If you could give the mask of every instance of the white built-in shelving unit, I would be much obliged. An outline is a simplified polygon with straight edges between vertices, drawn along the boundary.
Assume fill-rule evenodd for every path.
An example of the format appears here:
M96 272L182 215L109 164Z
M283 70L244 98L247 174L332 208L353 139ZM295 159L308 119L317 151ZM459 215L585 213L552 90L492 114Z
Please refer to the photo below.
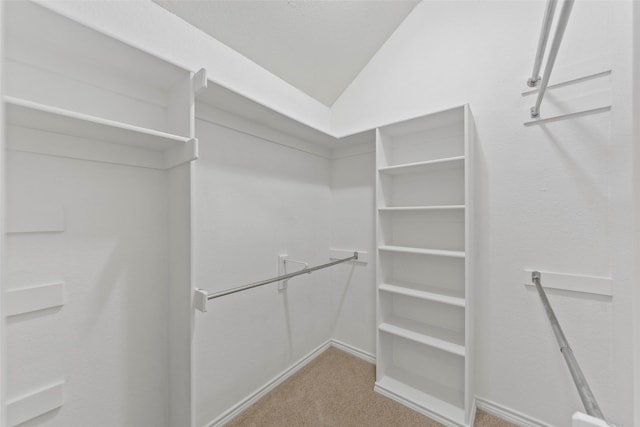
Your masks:
M166 339L159 345L154 337L167 336L172 366L158 366L169 371L171 425L192 426L189 390L191 349L190 178L191 162L199 155L194 129L195 92L199 89L195 73L109 35L57 13L45 3L7 2L4 9L3 100L6 114L6 140L8 175L7 241L10 252L7 278L2 290L7 301L6 314L18 320L7 324L7 346L11 348L8 369L12 372L38 371L39 376L12 375L5 390L9 425L17 425L61 407L61 416L77 416L99 410L90 406L97 400L103 408L113 408L96 396L81 400L92 393L82 388L80 376L107 394L120 394L122 390L102 384L109 378L117 378L121 364L107 355L109 348L119 348L113 334L121 317L128 317L127 349L139 357L164 356ZM132 394L145 395L157 376L138 371L133 374ZM97 327L81 316L82 309L100 314L111 329L77 333L77 327ZM95 353L98 368L82 375L82 363L71 364L77 350ZM110 253L78 262L100 240L117 242ZM161 306L162 318L172 317L170 327L146 323L145 316ZM108 277L97 285L88 272L105 270L103 277L118 267L125 271L118 280ZM144 292L144 308L113 315L113 300L121 301L123 307L136 305ZM38 246L47 247L50 258L56 253L67 254L66 261L52 267ZM52 337L50 353L32 350L43 336ZM153 241L135 240L126 235L139 229ZM75 182L84 184L76 197L68 195ZM158 408L144 406L150 398L135 404L148 413ZM118 177L126 177L132 189L125 189ZM16 355L37 354L26 363ZM97 210L86 207L102 203ZM25 181L33 186L24 190Z
M377 132L377 245L378 326L376 391L381 393L448 425L469 425L473 415L471 374L472 342L472 232L471 173L472 119L467 105L379 128Z

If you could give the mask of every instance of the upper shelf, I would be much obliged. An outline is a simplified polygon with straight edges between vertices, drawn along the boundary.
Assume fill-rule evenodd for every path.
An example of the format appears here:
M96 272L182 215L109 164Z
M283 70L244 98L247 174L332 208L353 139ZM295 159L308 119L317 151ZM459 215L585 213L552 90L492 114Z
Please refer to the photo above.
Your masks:
M443 211L452 210L452 211L465 209L465 205L423 205L421 206L408 206L382 207L378 207L378 211L383 212L403 212L426 211Z
M8 123L28 128L37 129L55 133L105 141L119 144L136 146L141 148L162 151L187 142L192 139L184 137L92 116L45 105L12 97L6 95L4 99L7 107L7 119Z
M409 247L401 246L397 246L385 245L377 247L381 251L392 252L407 253L421 255L427 255L447 257L460 258L465 258L465 252L463 251L444 250L438 249L428 249Z
M182 162L177 159L183 156L185 151L191 152L187 157L195 158L196 154L195 147L196 143L195 139L175 135L79 113L45 105L12 97L6 96L4 100L6 108L6 116L8 124L52 133L106 142L112 144L159 152L165 156L156 160L148 161L135 165L162 169L166 169ZM30 149L24 151L40 151L32 145ZM66 157L77 157L70 155Z
M464 164L465 156L455 156L441 159L409 163L402 164L391 166L380 167L378 170L381 174L396 175L415 173L430 170L434 170L444 168L456 167Z

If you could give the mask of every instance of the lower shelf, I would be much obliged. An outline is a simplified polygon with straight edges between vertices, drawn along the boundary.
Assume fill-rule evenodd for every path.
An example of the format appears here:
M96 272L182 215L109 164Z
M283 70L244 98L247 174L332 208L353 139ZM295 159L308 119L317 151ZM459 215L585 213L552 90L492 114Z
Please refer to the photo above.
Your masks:
M444 287L439 287L400 281L390 281L390 283L384 283L379 286L379 290L384 292L416 298L464 308L467 305L464 297L464 291L460 291L456 289L448 289Z
M465 357L464 334L457 333L446 329L399 317L394 316L379 325L379 330L383 332L397 336L453 354L461 357Z
M465 426L465 412L463 408L464 393L427 380L418 380L411 374L400 369L392 369L376 382L375 391L401 403L431 418L449 425ZM416 387L412 386L417 381L421 383ZM440 399L434 396L443 396Z

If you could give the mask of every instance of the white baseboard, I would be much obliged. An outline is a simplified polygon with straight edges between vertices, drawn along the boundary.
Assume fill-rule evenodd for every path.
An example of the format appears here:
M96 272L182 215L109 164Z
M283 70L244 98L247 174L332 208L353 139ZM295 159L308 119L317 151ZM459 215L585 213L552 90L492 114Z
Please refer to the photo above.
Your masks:
M224 425L243 412L272 390L301 369L325 351L332 345L332 341L329 340L324 343L306 355L296 362L290 367L259 388L215 419L207 423L206 426L211 427L218 427Z
M459 426L459 424L442 416L438 413L416 404L412 401L405 398L404 397L389 390L376 383L374 387L375 392L390 399L403 405L429 418L446 426Z
M204 425L208 427L218 427L223 426L239 415L267 394L316 358L330 347L334 347L370 363L376 363L375 355L335 339L330 339L300 359L287 369L259 388L215 419ZM522 427L553 427L553 426L512 409L480 397L475 397L471 414L470 427L474 426L476 410L480 410ZM398 396L383 389L376 385L375 391L395 400L401 400L404 405L437 421L450 424L449 420L441 417L437 414L417 406L409 401L405 401Z
M330 340L331 346L350 354L363 360L370 363L375 364L376 362L376 357L372 354L340 341L334 339Z
M471 427L475 427L475 421L477 413L478 408L477 403L477 399L475 398L473 399L472 400L472 405L470 413L469 426Z
M217 427L222 426L229 422L247 409L272 390L316 358L330 347L334 347L370 363L375 363L375 356L372 354L342 342L332 339L330 339L306 355L296 362L290 367L239 402L215 419L207 423L206 426L211 427Z
M509 408L483 398L476 397L476 407L480 410L522 427L553 427L553 426Z

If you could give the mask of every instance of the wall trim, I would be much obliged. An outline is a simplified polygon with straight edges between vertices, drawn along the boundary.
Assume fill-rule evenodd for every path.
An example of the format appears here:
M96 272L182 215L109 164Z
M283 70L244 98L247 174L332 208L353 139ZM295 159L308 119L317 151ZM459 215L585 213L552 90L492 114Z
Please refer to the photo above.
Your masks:
M373 354L360 349L350 345L338 340L332 339L330 342L331 346L350 354L363 360L369 363L376 364L376 358Z
M522 427L554 427L551 425L517 411L489 400L482 398L476 396L475 401L476 401L475 405L477 409Z

